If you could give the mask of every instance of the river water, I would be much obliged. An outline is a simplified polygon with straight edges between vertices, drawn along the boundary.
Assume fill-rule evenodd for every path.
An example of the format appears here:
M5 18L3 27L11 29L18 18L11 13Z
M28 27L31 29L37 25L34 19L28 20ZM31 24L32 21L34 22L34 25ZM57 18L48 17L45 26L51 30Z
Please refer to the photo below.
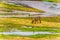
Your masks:
M36 32L30 31L32 32L24 32L20 31L18 32L0 32L0 34L9 35L18 35L27 36L39 34L60 34L60 33L56 33L44 31Z

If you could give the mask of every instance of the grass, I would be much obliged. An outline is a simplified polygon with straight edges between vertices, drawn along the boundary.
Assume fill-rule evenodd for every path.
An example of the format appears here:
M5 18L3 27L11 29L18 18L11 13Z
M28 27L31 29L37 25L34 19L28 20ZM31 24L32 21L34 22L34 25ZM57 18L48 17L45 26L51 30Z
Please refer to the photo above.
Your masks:
M3 35L0 36L0 40L60 40L60 35L53 34L51 35L46 34L48 35L42 35L36 34L38 35L29 36L25 36L27 37L23 36L11 35L5 35L1 36Z
M59 4L60 0L45 0L43 1L50 2L58 2Z
M56 37L60 35L52 34L38 34L29 36L25 36L13 35L2 35L4 34L0 35L0 38L9 38L20 37L24 37L35 38L48 38L46 37L50 38L48 37L52 38L50 37Z
M12 30L12 29L17 29L23 31L41 31L54 32L60 32L60 29L59 28L55 28L43 27L37 27L39 26L32 28L28 28L31 26L27 26L27 28L24 28L22 27L26 25L15 24L11 23L5 23L4 25L6 26L0 26L0 32L6 31L4 32L8 31L8 32ZM54 30L55 29L57 30ZM14 31L15 31L16 30L14 30Z
M42 31L53 32L60 32L60 29L54 30L53 29L55 28L50 28L44 27L46 28L41 27L39 28L22 28L19 30L26 31L33 31L37 32L38 31Z
M32 35L28 37L37 38L44 38L49 37L47 38L51 37L49 38L54 37L58 36L59 35L53 34L35 34L37 35Z
M21 37L23 36L15 35L5 35L1 34L0 37L1 38L12 38L17 37Z
M33 24L30 22L34 19L32 18L0 18L1 19L0 23L1 25L3 21L3 25L5 21L5 23L11 23L24 25L30 26L34 26L47 27L51 27L60 28L60 18L56 17L57 18L54 17L52 18L41 18L42 21L41 25L38 21L37 24ZM7 20L8 20L8 21L7 22ZM24 22L24 20L25 20L25 21Z
M0 18L0 32L5 31L11 31L11 29L15 28L16 29L24 31L43 31L56 32L60 32L60 28L59 30L60 26L59 20L60 20L59 18L42 18L42 22L43 21L40 25L39 23L37 24L33 24L31 23L32 17L31 19L27 18ZM27 27L28 28L25 28L23 28L23 26L27 26ZM29 27L31 26L35 28L29 28L28 27ZM55 28L58 30L53 30ZM25 20L25 21L24 22L24 20ZM54 21L53 22L53 20L54 20ZM44 21L45 21L45 22L44 23ZM38 25L38 26L37 27L37 25Z
M48 17L44 18L43 16L42 21L51 22L53 22L60 23L60 17Z
M48 31L48 32L60 32L60 29L59 28L60 28L60 25L58 25L59 27L54 27L54 26L52 26L52 23L56 23L56 24L60 22L57 22L57 21L60 20L59 18L52 18L52 19L51 18L42 18L42 20L47 22L51 22L52 21L55 20L54 22L51 23L47 23L48 24L50 25L51 24L51 27L48 26L33 26L34 28L22 28L22 26L27 26L29 27L33 25L25 25L26 23L28 23L29 20L32 20L28 18L0 18L0 32L2 32L2 31L10 31L12 28L15 28L23 31L33 31L34 30L34 31ZM48 35L48 34L46 34L44 35L42 34L42 35L38 34L37 35L26 36L26 37L30 37L30 38L45 38L45 37L52 37L53 38L54 37L60 36L58 34L56 35L56 34ZM0 38L3 38L4 39L4 38L16 38L16 37L23 37L23 36L18 36L18 35L0 35ZM27 21L25 24L22 24L23 22L20 22L25 20L25 21ZM52 30L53 28L58 28L57 30ZM58 20L55 20L55 19L58 19ZM47 21L48 19L49 21ZM45 24L46 25L46 23ZM56 21L56 22L55 22ZM31 24L31 23L30 23ZM22 24L22 25L21 24ZM36 24L35 24L36 25ZM55 24L54 24L55 25ZM2 26L1 26L2 25Z

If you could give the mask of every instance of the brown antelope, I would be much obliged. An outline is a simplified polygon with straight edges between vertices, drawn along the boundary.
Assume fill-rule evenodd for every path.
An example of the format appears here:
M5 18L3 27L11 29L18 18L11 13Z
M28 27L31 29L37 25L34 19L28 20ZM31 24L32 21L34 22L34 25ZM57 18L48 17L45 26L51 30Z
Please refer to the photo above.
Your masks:
M40 24L41 22L41 17L35 17L32 21L32 23L36 24L37 22L38 20Z

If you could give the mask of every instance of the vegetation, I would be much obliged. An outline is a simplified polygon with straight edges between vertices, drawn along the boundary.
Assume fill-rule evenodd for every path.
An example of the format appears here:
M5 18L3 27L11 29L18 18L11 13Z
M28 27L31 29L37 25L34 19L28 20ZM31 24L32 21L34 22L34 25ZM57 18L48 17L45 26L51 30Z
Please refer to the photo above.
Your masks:
M12 31L16 31L17 28L17 30L26 31L42 31L53 32L60 32L60 29L56 28L52 28L44 27L45 28L41 27L37 27L33 28L28 28L28 25L27 28L21 28L24 26L18 25L14 24L16 25L10 25L9 23L9 26L4 26L4 28L0 26L0 32L4 32L9 31L7 32ZM7 23L7 25L8 25L8 24ZM13 29L15 30L12 30Z
M52 2L60 2L60 0L45 0L43 1Z
M60 40L60 35L53 34L51 35L47 34L45 35L41 35L41 36L37 34L38 35L33 36L35 35L31 36L26 37L28 36L25 37L23 36L11 35L0 35L0 40Z
M39 19L36 24L32 24L32 22L31 21L33 20L33 18L0 18L0 32L10 32L10 31L16 31L11 29L17 29L17 30L22 30L23 31L26 32L26 31L47 31L47 32L56 32L56 33L60 33L60 17L43 17L43 18L41 18L42 21L41 21L41 23L39 23ZM20 5L20 6L17 6L16 4L6 4L6 3L0 2L0 8L6 8L6 9L9 9L7 12L11 12L12 10L26 11L26 12L40 12L43 13L44 11L33 8L31 8L31 7L29 8L29 7L25 7ZM51 35L48 34L43 34L41 35L42 34L32 35L27 37L32 37L32 38L43 38L43 37L50 37L50 36L54 36L55 38L56 34L51 34ZM4 35L2 34L0 35L0 38L12 37L13 38L13 37L20 37L21 36L22 37L21 35L20 36L19 35ZM26 26L26 28L23 27ZM31 28L28 28L31 27ZM59 36L57 35L57 36ZM24 36L23 37L24 37Z
M28 37L37 38L44 38L49 37L47 38L51 37L49 38L53 37L57 37L59 35L55 34L39 34L35 35L32 35Z
M57 21L60 20L59 17L58 20L55 20L55 18L49 19L49 18L42 18L42 21L50 22L53 21L53 23L56 23L56 24L54 24L55 26L54 26L51 24L51 27L50 26L45 26L43 25L43 26L39 26L39 25L37 27L36 24L33 24L33 25L29 22L29 20L33 20L28 18L0 18L0 32L2 32L2 31L11 31L12 29L18 29L18 30L22 30L22 31L48 31L48 32L60 32L60 29L59 29L60 27L55 27L57 25L58 22ZM22 21L27 20L24 22L23 23L25 23L25 24L22 24ZM32 27L32 28L29 28L29 27ZM25 26L26 28L23 27ZM58 26L60 26L59 24ZM23 20L21 21L21 20ZM25 22L27 22L25 23ZM30 23L28 24L28 23ZM45 24L46 25L46 23ZM40 25L42 25L40 24ZM54 21L53 20L54 20ZM27 23L27 24L26 23ZM47 24L48 25L48 24ZM49 24L50 25L50 24Z
M15 35L5 35L1 34L0 37L1 38L10 38L21 37L25 37L36 38L48 38L46 37L51 38L55 37L60 36L60 35L54 34L39 34L35 35L27 36Z

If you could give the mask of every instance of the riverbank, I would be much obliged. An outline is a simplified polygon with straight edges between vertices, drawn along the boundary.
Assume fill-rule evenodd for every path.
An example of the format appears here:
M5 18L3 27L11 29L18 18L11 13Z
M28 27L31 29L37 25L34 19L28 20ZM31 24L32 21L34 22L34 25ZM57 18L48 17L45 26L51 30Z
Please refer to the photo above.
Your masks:
M47 38L46 35L41 36L40 34L40 38L36 38L36 35L35 38L30 37L26 37L18 36L11 36L13 35L8 36L4 35L6 36L2 35L4 36L0 36L0 39L3 40L60 40L60 35L47 35Z

